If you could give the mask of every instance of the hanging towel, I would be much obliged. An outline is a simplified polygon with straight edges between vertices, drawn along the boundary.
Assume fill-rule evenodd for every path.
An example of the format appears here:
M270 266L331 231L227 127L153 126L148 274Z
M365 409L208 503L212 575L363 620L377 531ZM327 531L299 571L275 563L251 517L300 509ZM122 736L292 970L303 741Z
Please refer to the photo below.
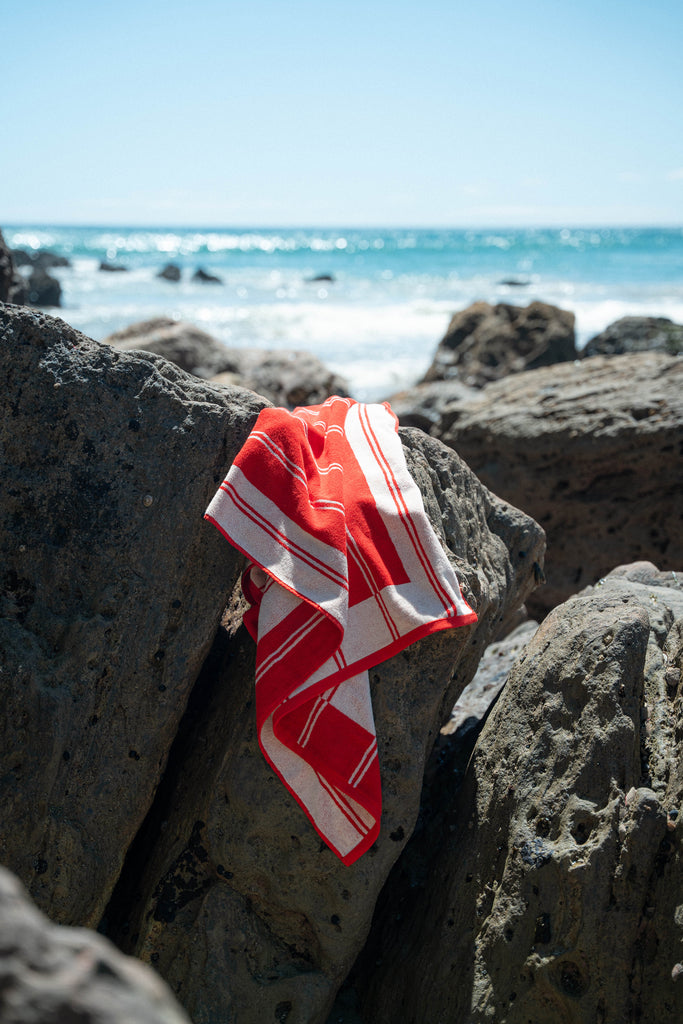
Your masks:
M427 518L419 491L407 468L395 417L388 404L363 404L335 396L319 406L264 409L205 515L250 560L241 582L250 606L243 621L256 642L256 713L259 742L266 759L307 814L316 830L345 864L352 864L378 837L381 808L380 773L367 670L431 632L475 622L476 615L462 597L457 578Z

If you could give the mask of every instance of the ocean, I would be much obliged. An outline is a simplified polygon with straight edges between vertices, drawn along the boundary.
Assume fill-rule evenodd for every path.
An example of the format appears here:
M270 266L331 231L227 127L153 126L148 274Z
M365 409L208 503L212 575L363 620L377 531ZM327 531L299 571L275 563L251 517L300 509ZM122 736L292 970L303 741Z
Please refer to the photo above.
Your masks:
M623 315L656 315L683 322L683 229L630 228L477 230L407 229L193 229L125 227L2 226L6 241L12 248L45 248L69 258L72 266L51 271L62 284L62 307L54 313L97 341L132 322L164 315L198 325L231 347L306 348L348 379L352 395L362 400L377 400L417 381L426 369L453 313L478 300L525 305L534 299L552 303L575 313L578 346ZM156 276L167 262L177 263L183 273L176 284ZM220 284L192 280L198 267L220 279ZM125 273L99 270L101 261L125 267Z

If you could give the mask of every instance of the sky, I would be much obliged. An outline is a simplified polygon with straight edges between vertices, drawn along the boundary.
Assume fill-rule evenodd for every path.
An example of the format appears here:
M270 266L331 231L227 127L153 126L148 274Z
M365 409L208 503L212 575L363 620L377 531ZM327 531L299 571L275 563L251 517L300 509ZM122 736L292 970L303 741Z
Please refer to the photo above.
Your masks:
M81 224L167 226L460 226L683 225L683 3L679 0L468 0L162 0L59 0L0 0L0 225Z

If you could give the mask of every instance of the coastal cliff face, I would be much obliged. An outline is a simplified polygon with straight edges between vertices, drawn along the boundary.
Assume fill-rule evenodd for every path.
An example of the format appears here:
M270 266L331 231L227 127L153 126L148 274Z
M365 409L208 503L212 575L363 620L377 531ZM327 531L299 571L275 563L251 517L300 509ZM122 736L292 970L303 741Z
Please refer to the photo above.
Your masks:
M377 897L416 824L425 764L443 723L491 640L506 628L541 577L545 535L533 519L492 495L452 450L415 430L401 433L407 459L435 529L448 551L479 624L430 637L372 671L372 686L383 776L384 816L377 846L351 868L344 868L325 847L259 755L253 723L253 645L235 625L234 591L242 559L201 516L266 400L240 388L211 386L151 353L117 351L87 339L58 320L19 307L0 307L0 380L2 384L0 539L2 574L0 645L4 698L0 719L0 860L20 877L37 903L57 923L95 926L160 970L196 1022L322 1022L366 938Z

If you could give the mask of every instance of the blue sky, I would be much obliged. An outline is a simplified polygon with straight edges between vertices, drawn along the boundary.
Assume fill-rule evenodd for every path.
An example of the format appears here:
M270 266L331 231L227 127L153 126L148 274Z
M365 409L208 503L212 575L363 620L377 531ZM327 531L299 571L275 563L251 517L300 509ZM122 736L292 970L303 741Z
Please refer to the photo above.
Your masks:
M80 0L0 0L2 87L0 91L0 223L67 223L222 226L273 225L481 226L603 224L683 225L683 4L678 0L576 0L560 3L553 0L449 0L325 0L119 0L111 4Z

